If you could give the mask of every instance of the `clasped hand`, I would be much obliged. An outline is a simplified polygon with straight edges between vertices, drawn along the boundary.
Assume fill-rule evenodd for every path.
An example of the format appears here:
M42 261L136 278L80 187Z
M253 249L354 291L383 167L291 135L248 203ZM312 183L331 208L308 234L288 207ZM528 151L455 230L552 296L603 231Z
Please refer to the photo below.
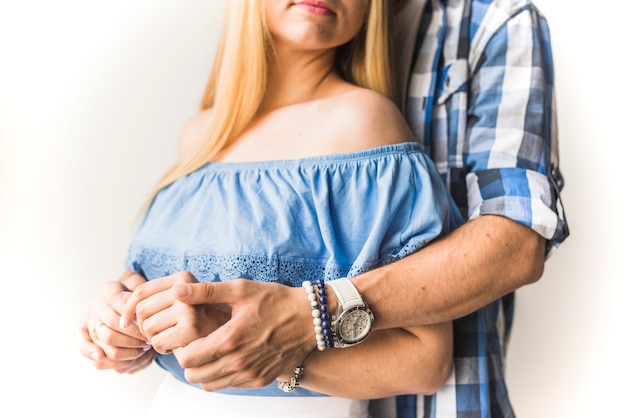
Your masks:
M129 271L125 273L119 281L107 282L97 298L90 304L75 333L75 343L83 356L92 360L95 367L101 370L113 370L119 373L126 373L131 374L143 369L151 364L154 354L150 345L134 323L124 329L119 328L119 315L123 308L131 289L146 281L143 277Z
M172 275L152 280L139 285L126 300L120 319L120 328L125 328L127 324L135 323L141 333L158 353L169 354L187 345L193 341L206 336L230 319L230 308L224 305L208 304L189 304L180 300L182 294L183 299L188 293L187 288L179 285L199 283L190 273L184 271Z
M272 383L279 376L293 369L316 347L310 326L310 313L303 289L272 283L263 283L240 279L217 283L199 283L188 271L142 283L134 287L132 294L119 288L114 304L107 306L110 313L108 320L84 320L79 333L83 355L90 358L89 351L95 343L91 341L89 327L100 321L99 334L113 330L118 338L132 333L138 351L143 354L146 341L159 353L173 353L185 371L185 378L191 383L199 384L204 390L213 391L229 387L244 388L262 387ZM105 354L104 363L95 364L99 368L112 368L120 372L127 372ZM145 356L138 356L134 361L142 360L142 368L150 364L152 350ZM99 304L106 305L101 296ZM112 318L118 318L118 323L113 323Z

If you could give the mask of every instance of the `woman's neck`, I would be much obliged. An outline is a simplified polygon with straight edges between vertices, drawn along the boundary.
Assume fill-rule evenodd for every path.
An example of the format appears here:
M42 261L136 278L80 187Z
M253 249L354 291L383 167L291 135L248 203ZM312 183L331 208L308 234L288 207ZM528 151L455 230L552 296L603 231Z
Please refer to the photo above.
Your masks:
M280 51L276 51L275 57L270 64L266 98L261 107L261 113L265 113L277 108L322 98L332 95L336 87L345 83L338 74L334 65L335 50L313 51L295 53L288 53Z

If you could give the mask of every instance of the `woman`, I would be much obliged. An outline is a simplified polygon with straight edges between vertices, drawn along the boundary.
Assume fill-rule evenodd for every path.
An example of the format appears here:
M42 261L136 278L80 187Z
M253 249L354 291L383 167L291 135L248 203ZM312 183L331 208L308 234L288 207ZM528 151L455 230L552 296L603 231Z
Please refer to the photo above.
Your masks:
M219 326L229 321L227 308L185 305L177 300L175 283L244 278L265 282L267 286L300 286L306 278L328 280L302 295L302 307L294 315L311 315L307 297L328 289L329 307L337 306L333 280L354 275L412 253L458 224L457 214L433 166L417 146L392 99L387 30L390 3L383 0L291 1L251 1L229 1L223 32L201 111L184 128L179 142L180 160L156 186L146 218L130 248L128 266L134 273L122 280L133 292L122 313L121 325L130 324L134 314L141 337L155 347L157 362L179 379L167 379L156 397L153 414L225 410L232 416L262 415L298 417L318 416L367 417L367 399L406 393L433 393L445 380L451 368L451 323L372 332L363 342L348 349L317 350L313 325L311 329L311 347L303 348L301 359L285 359L280 383L257 388L258 384L245 381L223 381L218 374L210 389L221 386L217 392L207 393L193 387L194 377L181 368L195 361L186 356L185 346L219 334ZM149 361L152 351L128 339L128 371L139 369ZM97 345L102 339L99 322L89 313L80 331Z

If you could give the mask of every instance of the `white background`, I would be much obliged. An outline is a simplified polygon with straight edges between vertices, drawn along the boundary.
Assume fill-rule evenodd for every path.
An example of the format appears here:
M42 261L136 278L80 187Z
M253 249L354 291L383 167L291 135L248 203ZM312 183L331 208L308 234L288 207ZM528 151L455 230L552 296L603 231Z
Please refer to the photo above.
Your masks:
M175 143L181 125L197 109L212 58L224 0L110 0L106 2L83 0L0 0L0 261L1 375L5 383L0 391L0 416L21 418L43 412L61 416L142 417L162 372L155 367L133 376L97 371L76 350L71 339L75 324L102 284L117 277L134 227L138 208L161 173L174 161ZM620 62L625 26L619 13L607 14L581 1L536 0L551 25L556 68L562 164L567 183L563 196L573 234L549 261L542 281L518 291L516 318L507 363L507 377L517 414L522 418L618 417L622 404L624 332L624 234L623 171L617 172L624 155L624 85Z

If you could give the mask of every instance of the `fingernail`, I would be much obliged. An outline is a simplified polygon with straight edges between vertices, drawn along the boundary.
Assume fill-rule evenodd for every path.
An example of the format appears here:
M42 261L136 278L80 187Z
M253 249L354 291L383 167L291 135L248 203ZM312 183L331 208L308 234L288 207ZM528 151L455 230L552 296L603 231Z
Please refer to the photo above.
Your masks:
M122 329L124 329L126 326L126 322L124 318L125 317L120 317L119 323L119 327Z
M152 345L148 343L142 347L142 349L144 352L149 351L152 347Z
M89 356L92 360L96 361L99 360L99 357L97 352L92 352Z

